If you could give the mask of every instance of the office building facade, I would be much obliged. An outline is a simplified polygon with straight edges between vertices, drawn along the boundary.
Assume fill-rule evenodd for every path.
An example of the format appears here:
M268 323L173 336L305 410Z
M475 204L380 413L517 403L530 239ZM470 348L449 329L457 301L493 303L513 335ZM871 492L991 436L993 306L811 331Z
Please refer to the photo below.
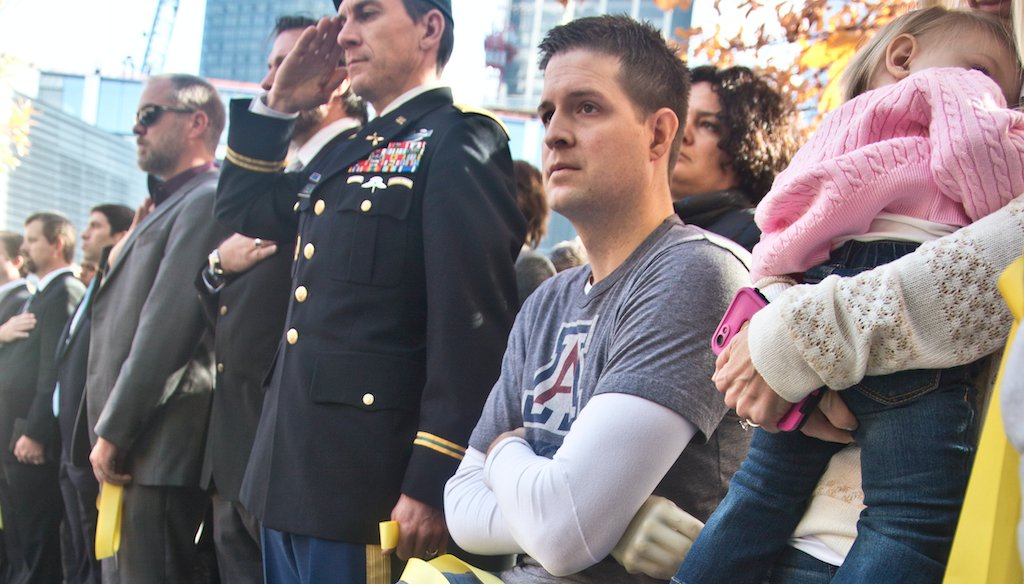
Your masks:
M207 0L200 68L200 75L209 79L221 79L257 83L264 77L266 70L266 57L272 44L272 31L277 18L282 15L301 15L316 18L333 13L331 3L326 0Z

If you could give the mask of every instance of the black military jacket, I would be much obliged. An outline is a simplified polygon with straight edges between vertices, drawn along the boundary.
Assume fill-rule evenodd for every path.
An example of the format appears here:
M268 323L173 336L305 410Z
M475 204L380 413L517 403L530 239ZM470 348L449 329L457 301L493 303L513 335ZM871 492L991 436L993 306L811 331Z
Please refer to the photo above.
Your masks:
M524 239L525 223L515 204L507 133L492 116L454 108L448 88L428 90L368 124L345 145L334 148L301 173L282 174L292 123L253 114L245 101L232 103L228 154L218 191L217 214L220 220L243 235L296 241L288 312L240 500L268 527L287 532L356 543L379 542L377 523L388 518L401 493L441 509L444 483L456 470L483 404L499 372L500 362L518 304L513 263Z

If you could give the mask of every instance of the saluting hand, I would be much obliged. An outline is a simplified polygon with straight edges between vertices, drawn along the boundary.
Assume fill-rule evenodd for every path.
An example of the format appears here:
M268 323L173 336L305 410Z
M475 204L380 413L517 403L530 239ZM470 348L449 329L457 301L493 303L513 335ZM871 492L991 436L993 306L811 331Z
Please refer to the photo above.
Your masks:
M267 96L267 105L274 110L285 113L293 113L310 109L328 102L331 95L341 84L347 76L347 70L339 65L345 53L337 40L342 27L340 19L324 17L317 24L306 29L283 61L277 73L272 87Z

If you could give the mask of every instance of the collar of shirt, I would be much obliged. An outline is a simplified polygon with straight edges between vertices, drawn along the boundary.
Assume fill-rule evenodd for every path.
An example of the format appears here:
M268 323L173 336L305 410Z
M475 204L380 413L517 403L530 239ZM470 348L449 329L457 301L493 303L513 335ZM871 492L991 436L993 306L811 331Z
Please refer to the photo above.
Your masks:
M204 164L196 166L182 172L166 181L162 181L153 175L149 175L149 179L148 183L150 195L153 201L154 206L158 206L169 199L183 186L191 179L208 170L212 169L215 165L215 161L211 161Z
M428 91L447 86L439 83L428 83L412 89L399 96L390 103L380 112L375 117L383 116L395 110L414 98Z
M8 282L0 286L0 298L5 297L8 293L16 288L26 284L26 278L19 278Z
M295 152L294 159L300 161L303 167L307 166L326 144L342 133L350 129L358 127L360 123L358 119L346 117L335 121L317 131L314 135Z
M40 278L36 287L36 294L40 293L46 288L49 283L62 274L72 272L71 267L64 267L52 271Z

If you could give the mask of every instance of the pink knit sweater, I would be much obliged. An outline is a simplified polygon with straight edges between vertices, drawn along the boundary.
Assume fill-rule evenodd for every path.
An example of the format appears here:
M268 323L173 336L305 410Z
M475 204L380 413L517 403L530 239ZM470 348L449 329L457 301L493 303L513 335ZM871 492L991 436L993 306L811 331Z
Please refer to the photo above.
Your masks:
M752 281L771 276L798 274L825 261L838 238L865 234L880 211L960 227L972 222L1004 206L1024 190L1024 113L1008 110L998 85L979 71L952 68L926 69L897 83L864 93L828 115L808 142L797 152L789 167L776 178L772 188L756 209L755 219L763 234L753 253Z

